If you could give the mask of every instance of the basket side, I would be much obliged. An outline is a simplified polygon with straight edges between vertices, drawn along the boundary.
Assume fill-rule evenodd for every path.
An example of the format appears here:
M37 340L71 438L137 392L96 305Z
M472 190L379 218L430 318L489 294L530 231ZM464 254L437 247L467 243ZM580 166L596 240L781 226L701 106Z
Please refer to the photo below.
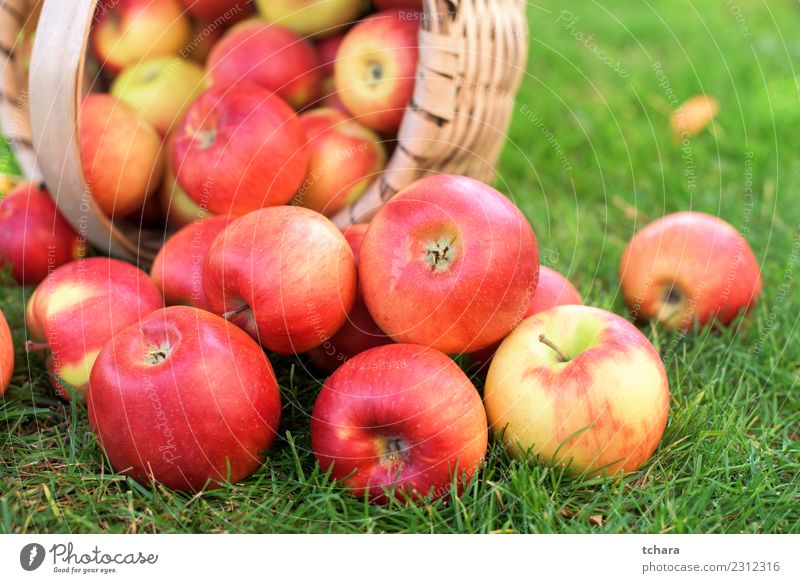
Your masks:
M507 136L516 94L524 75L528 52L528 32L524 0L424 0L424 9L419 36L419 61L414 92L399 129L397 147L385 170L362 197L336 215L333 220L339 227L358 222L367 222L389 198L419 178L431 173L450 173L466 175L484 182L491 182L496 172L496 164Z

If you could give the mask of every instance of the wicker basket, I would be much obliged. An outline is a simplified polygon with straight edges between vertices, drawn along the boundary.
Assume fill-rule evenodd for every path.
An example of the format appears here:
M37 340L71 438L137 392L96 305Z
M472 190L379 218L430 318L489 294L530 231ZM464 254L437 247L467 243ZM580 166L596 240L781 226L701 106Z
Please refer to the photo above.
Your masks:
M423 0L425 9L419 38L420 54L415 91L398 133L398 145L386 169L365 195L333 219L339 225L368 221L377 209L396 192L427 173L456 173L491 182L510 120L515 96L524 72L527 55L527 24L524 0ZM165 234L148 232L135 225L116 225L102 213L91 197L82 171L76 127L80 101L86 89L85 67L88 39L97 0L0 0L0 57L4 62L1 80L5 98L0 109L0 121L27 176L45 179L62 213L93 245L114 255L148 263L163 242ZM36 22L37 32L30 61L30 77L25 76L29 35L19 35L20 30L32 30Z

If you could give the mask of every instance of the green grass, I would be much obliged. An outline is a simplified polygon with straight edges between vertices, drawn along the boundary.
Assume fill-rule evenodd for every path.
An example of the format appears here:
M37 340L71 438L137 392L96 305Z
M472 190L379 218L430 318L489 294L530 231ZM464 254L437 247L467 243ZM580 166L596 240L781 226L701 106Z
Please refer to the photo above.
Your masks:
M372 507L345 494L321 473L309 451L308 420L318 384L297 359L275 359L285 400L282 436L264 467L244 483L194 496L141 486L113 474L89 429L84 406L59 402L48 388L42 360L23 353L23 290L7 285L0 290L0 304L12 323L19 349L14 382L0 407L0 532L558 532L800 532L800 417L797 277L800 271L793 243L800 235L800 93L795 72L800 34L800 9L795 1L703 0L650 3L633 0L569 3L579 20L569 30L559 15L563 2L543 0L530 7L531 57L496 184L515 199L535 226L546 262L570 276L591 304L624 313L616 272L624 243L647 219L688 208L714 213L743 229L763 265L764 294L752 316L725 331L675 336L655 327L644 329L666 359L673 401L665 436L651 461L640 471L619 481L570 478L542 465L513 461L493 445L485 468L460 499L420 506ZM702 91L718 97L722 107L714 127L691 140L685 155L671 139L666 113L673 107L653 65L659 61L670 89L680 101ZM613 65L606 65L581 39L589 35ZM744 197L748 180L752 181L752 199Z

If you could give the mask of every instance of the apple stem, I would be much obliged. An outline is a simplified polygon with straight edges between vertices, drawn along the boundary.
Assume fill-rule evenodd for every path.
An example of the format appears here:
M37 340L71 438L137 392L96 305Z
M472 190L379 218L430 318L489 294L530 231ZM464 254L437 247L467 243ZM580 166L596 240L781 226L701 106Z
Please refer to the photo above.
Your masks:
M567 362L570 360L564 352L553 342L543 334L540 334L538 338L540 342L544 344L550 348L557 353L561 362Z
M45 351L49 349L49 345L44 342L35 342L28 340L25 345L26 352L30 353L35 352L41 352Z
M246 303L241 306L233 310L224 313L222 316L225 320L229 320L239 314L245 312L250 308Z

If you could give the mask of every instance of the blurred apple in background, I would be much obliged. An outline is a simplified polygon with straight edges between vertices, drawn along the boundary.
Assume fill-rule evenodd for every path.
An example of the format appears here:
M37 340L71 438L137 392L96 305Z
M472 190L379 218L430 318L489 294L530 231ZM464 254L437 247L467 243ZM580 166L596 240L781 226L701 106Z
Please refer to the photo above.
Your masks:
M335 66L335 81L338 94L348 110L362 123L382 133L394 133L398 129L406 107L412 96L415 83L418 54L418 32L420 20L400 11L387 11L375 14L361 21L347 33L338 51Z
M352 252L342 233L325 217L307 209L290 206L280 206L253 212L232 222L215 240L207 254L203 274L205 294L211 310L242 328L269 350L283 354L302 353L321 345L342 327L354 302L357 282L356 268Z
M719 218L701 212L678 212L654 221L638 231L628 244L621 260L620 271L623 294L633 317L642 320L656 320L668 327L685 330L713 323L728 325L737 314L747 312L761 294L761 280L759 264L748 243L734 227Z
M342 364L353 357L369 349L393 342L377 325L369 312L358 289L353 306L348 314L346 323L328 340L321 346L307 353L311 360L321 371L332 372ZM343 233L353 252L356 265L358 265L359 253L362 242L368 228L368 224L355 224L344 229Z
M488 436L486 415L477 391L461 369L445 355L435 350L414 345L400 344L380 347L361 353L340 367L326 382L315 403L311 421L311 447L323 471L331 471L331 477L342 482L353 495L363 499L366 494L373 503L386 503L390 498L385 491L394 489L394 495L401 500L416 500L429 495L435 499L451 494L454 484L460 491L480 465L486 452Z
M176 134L172 160L179 183L194 202L216 214L242 214L263 207L287 204L292 199L304 181L308 167L308 154L304 146L306 140L302 125L295 113L280 97L257 85L241 82L230 88L214 87L204 92L188 111Z
M529 453L544 462L566 467L571 473L612 474L635 471L650 457L658 445L666 424L670 398L666 373L659 355L644 335L624 318L597 308L566 305L553 308L526 319L504 340L494 356L485 384L484 399L490 426L512 455L524 459Z
M151 57L178 55L190 40L191 30L191 22L184 12L183 6L176 0L101 0L97 5L94 25L91 35L91 41L94 52L102 67L116 74L127 66L134 64Z
M202 274L206 254L217 235L222 232L232 219L228 216L215 216L197 221L184 227L168 239L155 258L151 270L151 278L158 289L162 291L166 305L189 305L202 309L208 309L208 304L205 297Z
M0 269L11 265L13 278L22 285L35 285L42 281L51 271L62 265L78 258L84 253L85 247L80 241L78 234L60 213L43 184L35 182L25 182L18 186L4 198L0 200Z
M318 99L320 94L321 76L318 57L312 45L289 30L278 26L265 24L255 21L238 25L229 31L212 50L207 63L208 74L214 85L227 88L242 82L253 83L278 94L297 110Z
M127 105L112 96L103 94L89 94L84 99L80 117L80 144L84 173L93 198L103 212L110 217L122 217L140 209L149 195L160 185L164 171L164 162L161 139L153 127L138 118L135 112Z
M48 351L47 367L50 373L66 382L85 396L91 368L100 350L114 335L135 323L151 312L163 307L161 294L146 274L132 265L119 260L104 258L89 258L69 263L55 270L38 286L29 300L26 310L26 323L31 340L28 344L29 351ZM60 396L69 400L70 392L54 377L51 382Z
M435 175L418 180L389 200L373 218L360 251L360 282L366 305L378 325L396 341L430 346L451 354L477 351L505 337L524 316L524 312L536 289L538 270L538 251L535 234L524 215L510 200L489 186L469 178L451 175Z
M308 175L295 200L305 207L330 217L359 198L386 165L386 154L379 137L372 131L335 109L328 108L310 110L300 116L307 139L306 147L310 157Z
M12 335L3 312L0 310L0 398L6 391L10 383L13 374L14 366L14 348Z
M313 36L318 37L331 36L340 31L341 27L349 25L358 19L364 4L363 0L255 0L259 12L266 21L288 28L303 37Z
M129 105L141 118L155 128L163 136L167 135L193 102L206 88L205 72L198 64L175 57L161 57L146 60L125 69L113 83L111 90L112 95Z
M89 419L114 469L146 486L152 479L170 488L195 492L218 487L220 483L241 481L261 466L278 430L281 409L280 394L272 367L259 346L243 332L215 315L189 307L174 307L154 312L135 325L117 334L101 351L92 370L88 399Z

